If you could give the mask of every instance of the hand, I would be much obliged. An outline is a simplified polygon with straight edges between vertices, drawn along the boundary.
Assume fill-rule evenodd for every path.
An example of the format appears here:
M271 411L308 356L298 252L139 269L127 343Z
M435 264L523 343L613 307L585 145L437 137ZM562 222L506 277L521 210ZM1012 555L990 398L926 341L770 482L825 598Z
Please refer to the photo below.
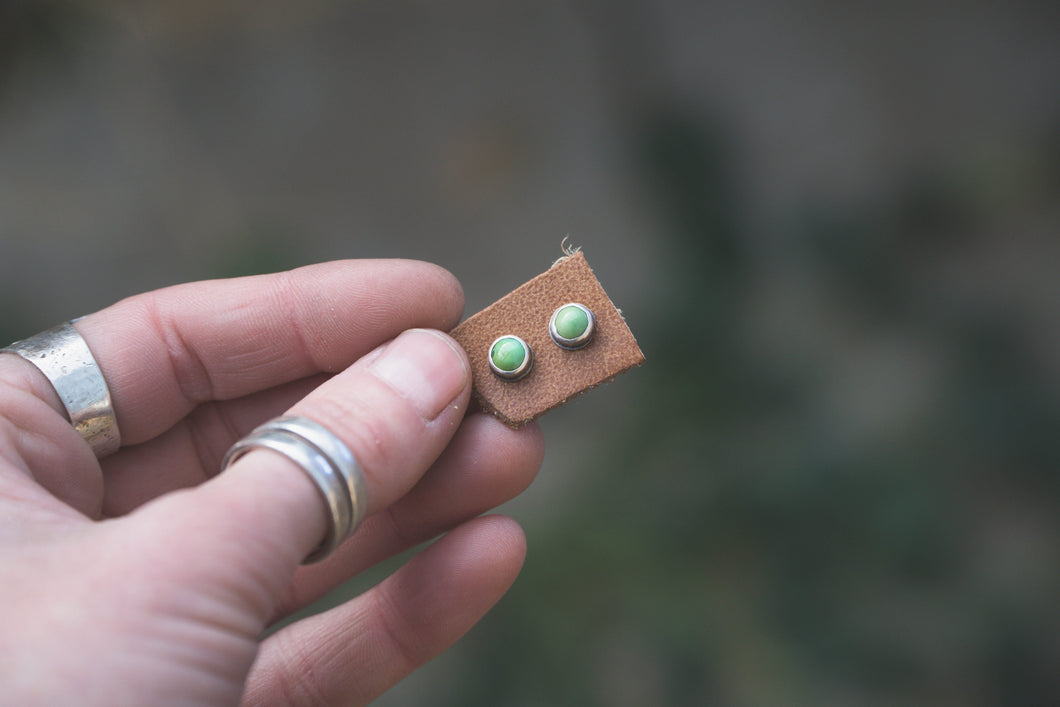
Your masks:
M479 515L525 489L540 466L544 446L536 425L513 431L486 415L465 415L470 385L466 356L443 332L457 323L464 305L458 283L434 265L401 261L324 263L281 274L178 286L131 298L76 322L109 384L124 446L100 462L65 418L64 409L47 379L34 366L13 354L0 357L0 704L21 704L364 704L458 639L502 596L521 568L525 550L522 532L509 518ZM254 449L218 476L219 463L227 448L261 422L289 411L322 423L349 446L365 471L368 517L358 532L323 563L299 566L324 535L328 516L315 486L298 466L274 452ZM261 640L263 629L373 564L442 533L446 534L379 585L331 611L297 622Z

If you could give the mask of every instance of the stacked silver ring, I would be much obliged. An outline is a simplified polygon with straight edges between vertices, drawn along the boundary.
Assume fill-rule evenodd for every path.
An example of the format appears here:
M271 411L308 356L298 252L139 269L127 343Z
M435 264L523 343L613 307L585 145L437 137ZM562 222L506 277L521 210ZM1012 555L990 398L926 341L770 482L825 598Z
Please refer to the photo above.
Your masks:
M325 537L319 546L303 560L306 564L321 561L354 532L363 518L365 510L364 476L362 470L348 447L325 427L304 417L282 417L267 422L233 445L222 461L222 470L227 468L243 455L255 448L266 448L284 455L300 467L317 486L329 511L330 523Z

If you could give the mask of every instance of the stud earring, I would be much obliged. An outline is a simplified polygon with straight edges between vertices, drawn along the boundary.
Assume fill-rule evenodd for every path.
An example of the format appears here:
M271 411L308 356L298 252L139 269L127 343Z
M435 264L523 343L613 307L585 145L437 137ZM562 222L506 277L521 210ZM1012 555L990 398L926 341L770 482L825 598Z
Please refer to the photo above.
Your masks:
M587 345L594 336L596 327L595 317L589 308L579 303L568 303L556 309L551 318L549 325L549 333L554 342L563 348L572 350L579 349Z
M513 335L505 335L496 339L490 347L488 359L489 365L494 374L503 379L513 381L523 378L530 372L533 364L533 353L531 347L520 337Z

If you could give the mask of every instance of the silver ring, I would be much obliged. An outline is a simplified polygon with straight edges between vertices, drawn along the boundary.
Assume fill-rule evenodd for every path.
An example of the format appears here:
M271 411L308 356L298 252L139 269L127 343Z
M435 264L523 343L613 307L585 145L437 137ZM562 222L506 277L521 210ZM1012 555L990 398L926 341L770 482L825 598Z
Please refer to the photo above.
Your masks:
M355 457L346 445L325 427L307 418L290 416L278 418L267 424L270 429L281 430L301 438L308 442L331 461L345 485L346 494L350 501L351 523L347 535L352 534L364 516L365 502L364 475Z
M58 326L12 344L0 351L16 354L36 366L48 379L64 406L71 424L89 445L97 458L108 456L120 449L121 441L109 389L100 369L87 344L70 322Z
M305 558L304 563L308 564L324 559L354 532L363 518L365 509L364 477L361 468L347 446L325 427L304 417L281 417L265 423L234 444L222 461L222 471L254 448L267 448L282 454L298 465L317 486L329 511L329 527L320 545Z

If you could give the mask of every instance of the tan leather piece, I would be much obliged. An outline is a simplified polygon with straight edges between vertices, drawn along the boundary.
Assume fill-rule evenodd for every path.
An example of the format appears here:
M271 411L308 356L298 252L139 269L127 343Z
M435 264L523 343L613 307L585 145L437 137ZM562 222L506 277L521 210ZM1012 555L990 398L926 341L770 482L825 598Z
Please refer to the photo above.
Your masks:
M599 385L644 362L644 357L632 333L596 278L582 253L577 253L562 260L546 271L458 325L451 334L468 353L473 377L473 395L483 408L515 428L535 419L582 393ZM596 333L588 346L578 350L563 349L551 340L548 328L551 316L557 308L570 302L578 302L592 310L596 318ZM489 348L495 339L506 334L513 334L525 340L533 350L534 362L532 371L520 381L505 381L493 374L488 363Z

